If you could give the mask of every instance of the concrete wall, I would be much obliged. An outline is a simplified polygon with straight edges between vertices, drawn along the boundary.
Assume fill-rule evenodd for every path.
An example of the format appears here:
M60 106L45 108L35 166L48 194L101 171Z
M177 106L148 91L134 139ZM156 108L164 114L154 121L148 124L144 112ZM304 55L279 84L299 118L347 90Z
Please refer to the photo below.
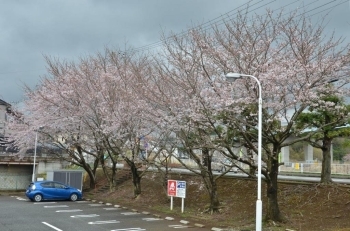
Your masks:
M42 161L37 164L36 171L37 169L36 174L43 174L49 171L58 170L63 168L63 166L62 162L46 162Z

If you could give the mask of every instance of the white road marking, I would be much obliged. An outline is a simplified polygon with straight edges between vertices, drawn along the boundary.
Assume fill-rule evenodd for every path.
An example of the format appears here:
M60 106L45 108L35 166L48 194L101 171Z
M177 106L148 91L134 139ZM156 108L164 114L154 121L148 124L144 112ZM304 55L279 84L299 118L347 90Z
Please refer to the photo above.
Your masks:
M169 227L177 229L185 228L189 228L191 226L177 225L169 225Z
M105 210L120 210L120 208L102 208Z
M113 231L143 231L147 229L137 228L127 228L125 229L120 229L110 230Z
M149 221L154 221L163 220L165 219L157 218L142 218L142 220Z
M99 206L103 206L103 204L89 204L89 206L93 206L98 207Z
M44 206L44 208L51 208L64 207L70 207L67 205L53 205L51 206Z
M74 209L72 210L59 210L55 212L79 212L83 210L78 209Z
M122 213L120 214L127 215L134 215L139 214L141 213L133 212L124 212L126 213Z
M88 224L107 224L116 223L120 223L120 221L114 220L108 220L106 221L102 221L88 222Z
M77 203L87 203L87 201L74 201Z
M28 201L30 200L25 198L19 197L15 198L18 200L24 201Z
M74 218L78 218L91 217L97 217L101 215L93 214L88 214L86 215L74 215L70 217Z
M42 222L43 224L48 226L57 231L64 231L46 222Z
M58 202L34 202L36 203L32 203L35 204L41 205L46 204L53 204Z

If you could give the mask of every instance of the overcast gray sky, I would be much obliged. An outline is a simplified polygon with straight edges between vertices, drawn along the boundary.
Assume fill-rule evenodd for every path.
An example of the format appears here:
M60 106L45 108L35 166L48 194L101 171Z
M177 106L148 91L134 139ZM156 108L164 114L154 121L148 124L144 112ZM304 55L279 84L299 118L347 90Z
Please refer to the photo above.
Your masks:
M290 10L305 6L310 15L319 18L329 12L327 19L327 31L335 30L336 34L344 36L346 40L350 42L350 0L220 0L15 0L0 0L0 98L10 103L14 104L23 100L22 86L26 84L34 88L38 82L39 78L46 73L46 64L43 55L47 55L70 61L101 51L106 47L113 48L117 47L122 48L127 45L135 48L139 48L159 42L161 31L180 33L194 25L217 21L228 15L234 15L238 8L250 2L252 12L263 12L265 8L276 9L285 6L286 10Z

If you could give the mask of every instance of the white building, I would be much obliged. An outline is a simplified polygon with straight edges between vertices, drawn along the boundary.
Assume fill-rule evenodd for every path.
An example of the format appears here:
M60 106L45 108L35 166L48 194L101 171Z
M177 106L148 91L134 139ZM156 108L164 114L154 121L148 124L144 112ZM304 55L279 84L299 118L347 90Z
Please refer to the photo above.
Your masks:
M3 152L5 148L4 142L5 142L4 138L6 137L6 123L8 118L7 117L7 111L10 110L11 106L12 105L0 99L0 152Z

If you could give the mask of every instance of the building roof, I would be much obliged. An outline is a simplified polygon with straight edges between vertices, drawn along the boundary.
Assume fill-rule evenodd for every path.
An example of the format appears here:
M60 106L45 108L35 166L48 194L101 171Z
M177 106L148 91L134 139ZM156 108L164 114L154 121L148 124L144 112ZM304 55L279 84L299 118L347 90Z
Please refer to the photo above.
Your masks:
M0 99L0 105L10 106L12 105Z

